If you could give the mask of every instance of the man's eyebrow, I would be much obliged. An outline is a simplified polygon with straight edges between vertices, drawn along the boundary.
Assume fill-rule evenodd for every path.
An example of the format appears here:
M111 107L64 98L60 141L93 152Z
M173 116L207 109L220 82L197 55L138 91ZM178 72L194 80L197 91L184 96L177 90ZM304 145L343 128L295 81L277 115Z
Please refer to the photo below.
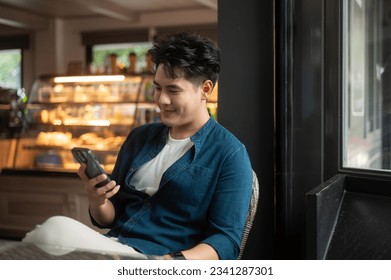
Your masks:
M167 85L167 88L174 89L181 89L181 87L175 84L171 84L173 85Z
M170 84L166 86L167 88L174 89L181 89L181 87L175 84ZM153 83L155 86L159 86L160 88L160 84L158 83L154 80L153 79Z

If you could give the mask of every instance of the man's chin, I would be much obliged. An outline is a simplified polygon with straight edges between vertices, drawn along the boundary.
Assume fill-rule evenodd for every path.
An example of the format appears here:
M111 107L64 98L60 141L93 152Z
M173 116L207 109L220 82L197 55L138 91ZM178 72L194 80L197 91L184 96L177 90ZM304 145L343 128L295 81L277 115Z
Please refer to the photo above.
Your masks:
M175 123L177 123L173 120L169 118L167 118L161 117L160 121L165 125L169 127L175 126Z

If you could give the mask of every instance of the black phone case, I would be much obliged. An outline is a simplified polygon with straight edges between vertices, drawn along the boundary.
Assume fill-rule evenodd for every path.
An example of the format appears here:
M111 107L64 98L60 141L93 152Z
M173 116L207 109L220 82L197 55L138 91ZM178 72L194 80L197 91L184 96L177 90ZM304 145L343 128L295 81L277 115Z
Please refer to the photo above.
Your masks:
M86 168L85 172L88 178L93 178L101 174L106 174L102 167L100 166L99 162L93 153L90 149L86 148L85 148L76 147L72 149L72 153L76 160L80 163L84 163L86 164ZM107 176L106 180L103 181L96 185L96 187L101 187L105 185L112 180Z

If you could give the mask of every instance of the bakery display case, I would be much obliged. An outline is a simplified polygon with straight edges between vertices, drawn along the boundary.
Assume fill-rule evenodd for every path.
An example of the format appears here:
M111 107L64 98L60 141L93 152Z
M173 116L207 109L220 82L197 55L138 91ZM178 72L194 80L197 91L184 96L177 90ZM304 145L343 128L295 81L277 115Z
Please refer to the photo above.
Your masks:
M29 93L25 111L26 115L24 119L22 132L18 141L12 170L74 173L80 165L74 160L70 150L76 146L88 148L92 150L108 174L112 171L119 149L131 129L142 124L159 121L159 114L157 106L153 102L153 91L152 76L148 75L127 76L121 75L105 75L97 76L90 75L84 76L40 77L33 85Z
M160 121L160 113L153 100L153 77L148 75L120 76L101 75L101 76L41 77L34 83L26 98L15 107L7 101L1 108L7 117L6 132L11 128L14 137L5 145L0 141L1 155L4 159L0 174L0 237L22 238L28 232L51 216L59 215L71 217L98 231L91 223L88 212L89 205L83 182L75 173L79 167L70 150L75 146L88 148L92 150L107 173L111 173L121 144L132 129L142 124ZM211 115L216 117L217 107L217 86L208 103L208 108Z
M112 172L120 147L126 137L133 128L140 125L160 121L160 112L153 100L153 75L87 75L85 76L43 76L36 80L28 94L27 101L23 107L23 116L19 135L12 152L7 160L7 167L1 170L2 173L18 173L22 172L37 173L75 173L79 167L70 150L74 147L82 147L91 149L105 170L108 174ZM217 86L208 101L208 109L211 115L217 119Z

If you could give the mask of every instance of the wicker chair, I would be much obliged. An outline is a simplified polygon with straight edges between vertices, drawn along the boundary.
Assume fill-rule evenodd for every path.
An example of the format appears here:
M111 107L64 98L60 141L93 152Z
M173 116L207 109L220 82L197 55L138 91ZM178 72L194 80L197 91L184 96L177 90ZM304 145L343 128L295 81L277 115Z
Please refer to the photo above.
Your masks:
M259 184L257 176L255 172L253 170L253 172L252 194L249 209L244 229L240 246L240 251L237 259L241 259L247 240L256 214L258 204L259 196Z

